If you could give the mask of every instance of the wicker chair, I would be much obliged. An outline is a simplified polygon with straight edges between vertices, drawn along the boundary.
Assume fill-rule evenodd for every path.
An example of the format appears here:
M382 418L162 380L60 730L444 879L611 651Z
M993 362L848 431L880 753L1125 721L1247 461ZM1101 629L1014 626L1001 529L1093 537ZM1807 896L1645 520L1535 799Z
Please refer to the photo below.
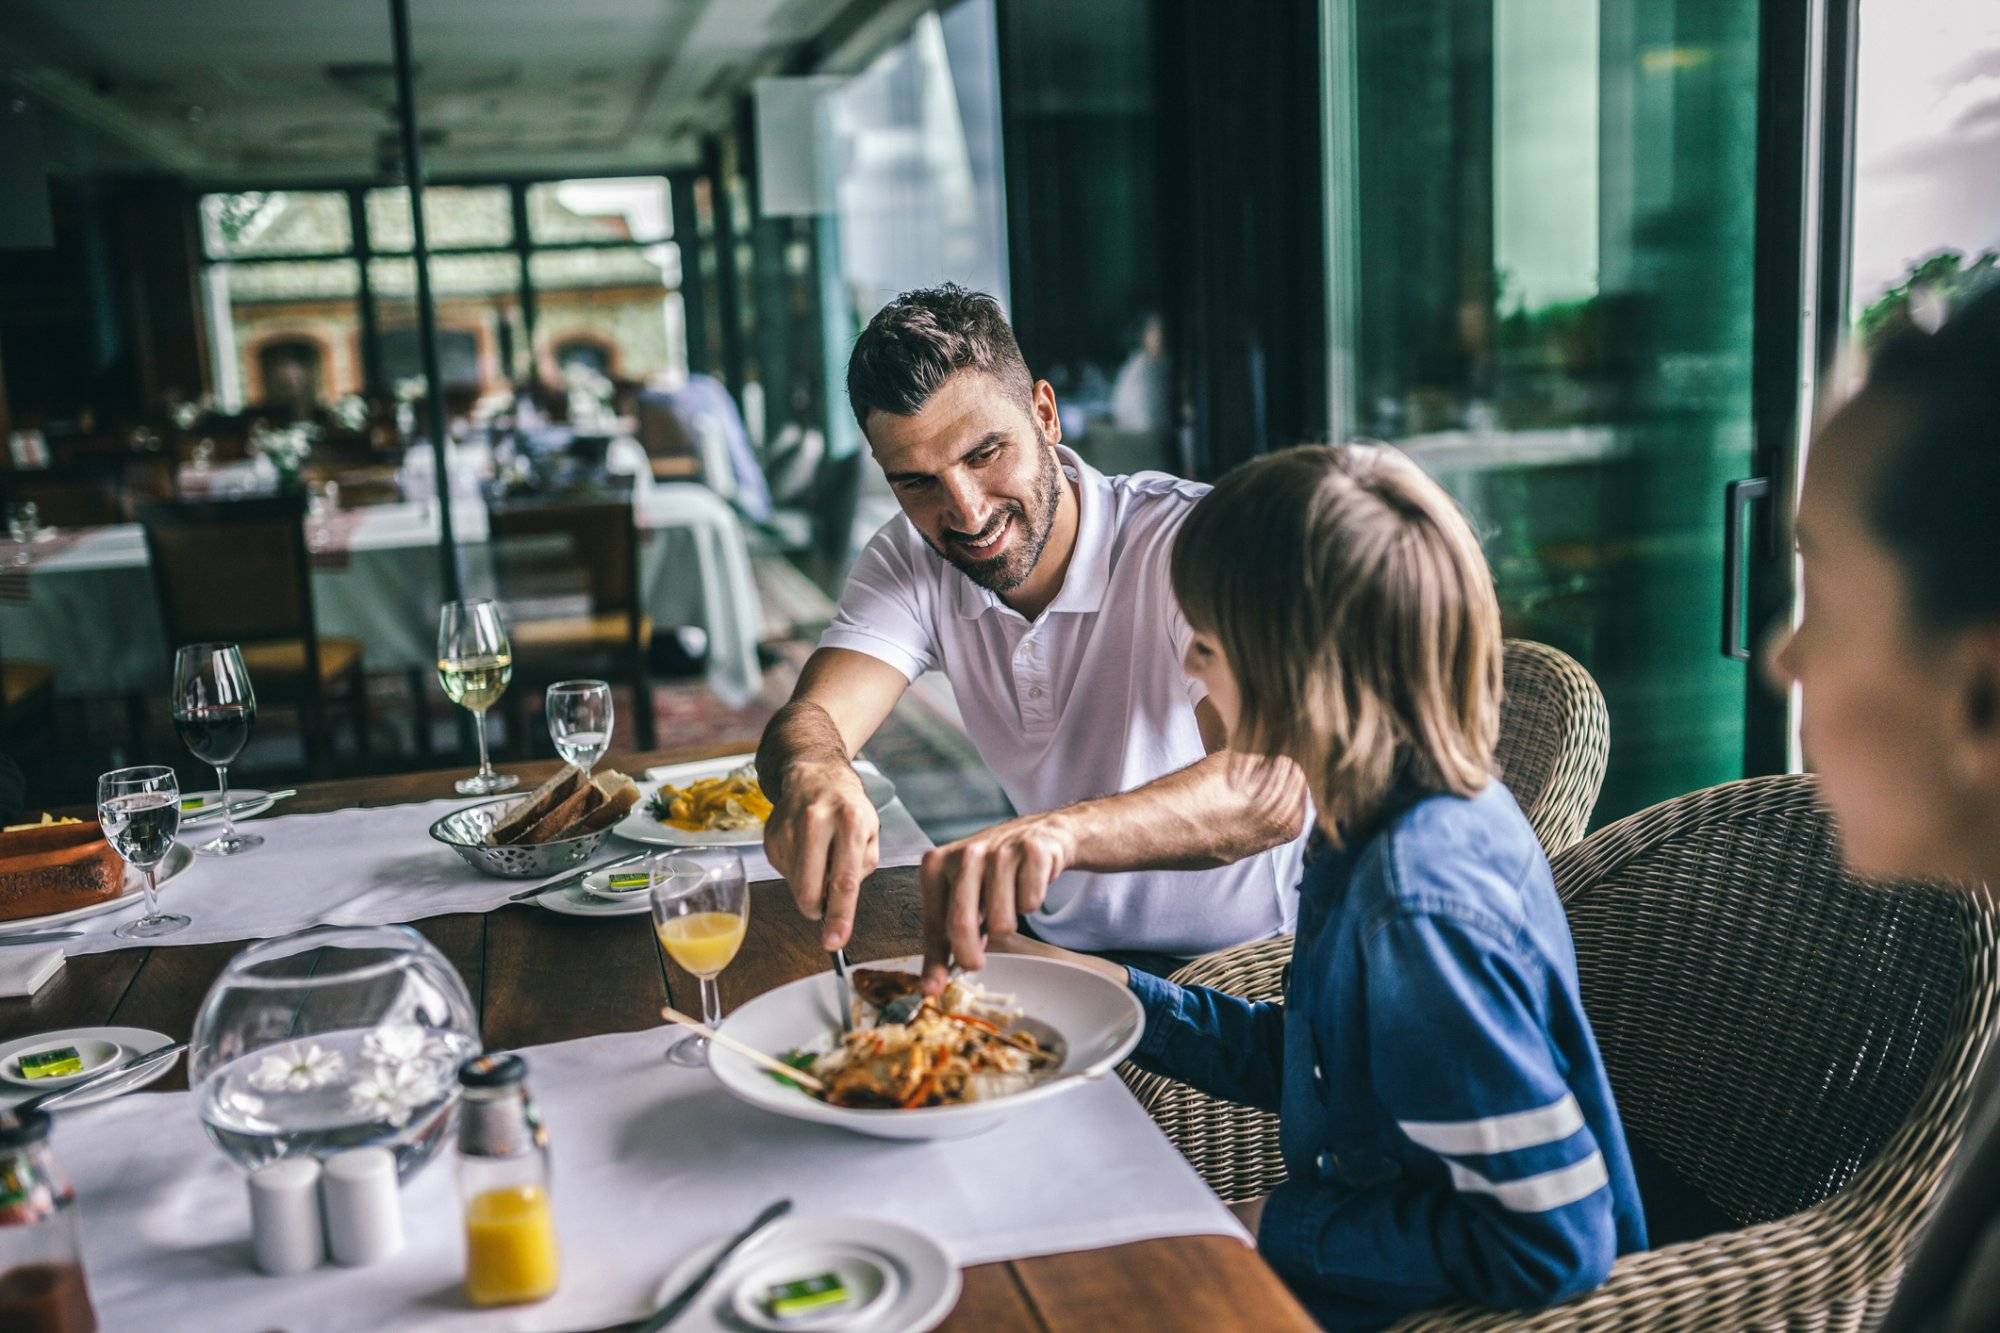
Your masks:
M1565 653L1533 641L1511 640L1505 645L1503 706L1496 762L1501 775L1550 855L1581 837L1602 783L1608 751L1608 715L1602 695L1591 675ZM1128 1064L1119 1071L1146 1109L1222 1198L1233 1201L1260 1197L1286 1178L1278 1150L1276 1118L1268 1113L1217 1100L1176 1081L1149 1074ZM1174 973L1172 979L1183 985L1202 985L1255 999L1277 998L1292 948L1290 935L1250 943L1194 960Z
M1554 863L1576 941L1586 1006L1607 1062L1628 1133L1716 1206L1738 1228L1624 1258L1597 1292L1530 1316L1459 1307L1423 1313L1398 1326L1407 1329L1861 1329L1879 1322L1961 1137L1975 1066L2000 1013L2000 955L1994 908L1973 896L1931 886L1868 886L1840 871L1831 825L1807 775L1746 780L1671 800L1604 829Z

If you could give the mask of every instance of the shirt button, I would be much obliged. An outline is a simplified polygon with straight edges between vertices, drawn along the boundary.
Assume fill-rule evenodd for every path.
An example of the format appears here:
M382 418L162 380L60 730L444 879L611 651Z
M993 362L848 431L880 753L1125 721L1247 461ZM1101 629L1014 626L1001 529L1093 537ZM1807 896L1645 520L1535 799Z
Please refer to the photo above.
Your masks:
M1030 698L1039 700L1043 695L1043 690L1039 687L1034 687L1029 691Z
M1312 1076L1316 1083L1324 1083L1324 1076L1321 1064L1315 1063L1312 1068Z
M1323 1151L1318 1154L1316 1163L1320 1172L1323 1176L1332 1175L1337 1167L1337 1158L1329 1151Z

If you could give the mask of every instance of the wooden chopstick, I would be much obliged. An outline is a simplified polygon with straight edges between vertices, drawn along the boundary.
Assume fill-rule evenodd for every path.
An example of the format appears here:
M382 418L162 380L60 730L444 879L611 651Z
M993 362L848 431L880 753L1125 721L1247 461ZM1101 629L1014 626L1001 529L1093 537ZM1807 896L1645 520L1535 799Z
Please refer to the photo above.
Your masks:
M687 1028L715 1044L736 1052L768 1072L784 1077L810 1090L823 1093L827 1088L822 1080L808 1072L789 1065L709 1027L703 1023L668 1006L662 1009L663 1018Z

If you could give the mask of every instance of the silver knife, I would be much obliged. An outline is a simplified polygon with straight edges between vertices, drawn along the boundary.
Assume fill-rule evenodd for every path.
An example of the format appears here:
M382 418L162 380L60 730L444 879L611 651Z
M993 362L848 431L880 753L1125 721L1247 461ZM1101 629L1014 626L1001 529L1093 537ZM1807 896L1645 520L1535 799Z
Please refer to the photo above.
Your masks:
M728 1241L714 1258L678 1293L650 1318L638 1326L638 1333L655 1333L666 1326L689 1306L735 1252L761 1230L789 1212L793 1206L791 1199L782 1199L767 1207L747 1226Z
M510 903L525 902L555 891L567 889L590 874L632 863L646 858L651 852L640 852L632 855L617 857L580 869L533 888L511 895L506 901Z
M162 1063L169 1063L188 1047L188 1041L178 1041L156 1048L125 1063L102 1071L81 1081L31 1097L11 1108L14 1115L39 1110L48 1110L83 1094L125 1077L135 1077Z
M15 945L24 945L50 943L80 936L83 932L75 930L33 932L10 935L0 935L0 947Z
M854 1001L843 947L830 951L836 982L837 999L839 1004L842 1036L849 1035L854 1031Z
M230 820L240 817L253 808L262 805L270 805L298 794L298 789L285 789L256 797L230 802L227 813ZM200 810L192 813L188 822L204 822L210 819L222 817L222 810Z

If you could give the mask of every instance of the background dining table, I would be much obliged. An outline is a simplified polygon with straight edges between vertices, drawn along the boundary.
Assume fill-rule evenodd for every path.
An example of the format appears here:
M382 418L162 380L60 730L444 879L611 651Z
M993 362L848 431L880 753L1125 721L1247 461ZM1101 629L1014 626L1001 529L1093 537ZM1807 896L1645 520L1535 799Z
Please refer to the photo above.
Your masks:
M65 697L109 696L164 688L164 667L173 658L164 641L143 530L136 522L50 532L22 549L9 544L0 558L0 635L10 659L62 662L57 689ZM306 524L312 558L315 619L321 635L357 638L369 673L430 671L436 662L437 607L444 601L437 549L442 525L436 500L421 499L349 510ZM657 626L699 626L707 638L709 687L726 703L738 706L756 694L762 679L756 648L761 629L761 608L743 528L734 510L706 486L664 482L634 492L635 516L642 542L640 573L645 610ZM467 596L495 595L486 508L476 495L460 495L452 501L452 519Z
M486 1049L509 1049L661 1026L661 1006L699 1010L697 980L664 959L646 917L574 917L517 904L489 912L433 916L410 924L451 960L474 1000ZM1163 1330L1238 1327L1266 1330L1311 1329L1313 1323L1255 1251L1231 1238L1210 1235L1172 1238L968 1267L959 1304L942 1327L954 1330L1053 1330L1137 1326ZM188 1037L206 990L242 942L174 946L170 943L74 957L32 1000L0 1000L0 1041L62 1028L117 1024L150 1027L178 1039ZM719 979L726 1008L828 966L813 924L796 912L782 881L753 885L752 928L741 953ZM915 869L879 870L864 886L849 957L857 963L918 952L920 918ZM325 782L305 786L285 807L294 814L400 804L449 796L455 770ZM653 766L736 753L754 745L742 741L612 757L606 766L636 775ZM506 766L532 785L554 771L555 760ZM184 1065L178 1065L154 1090L185 1089ZM254 854L239 863L246 874L254 870Z

